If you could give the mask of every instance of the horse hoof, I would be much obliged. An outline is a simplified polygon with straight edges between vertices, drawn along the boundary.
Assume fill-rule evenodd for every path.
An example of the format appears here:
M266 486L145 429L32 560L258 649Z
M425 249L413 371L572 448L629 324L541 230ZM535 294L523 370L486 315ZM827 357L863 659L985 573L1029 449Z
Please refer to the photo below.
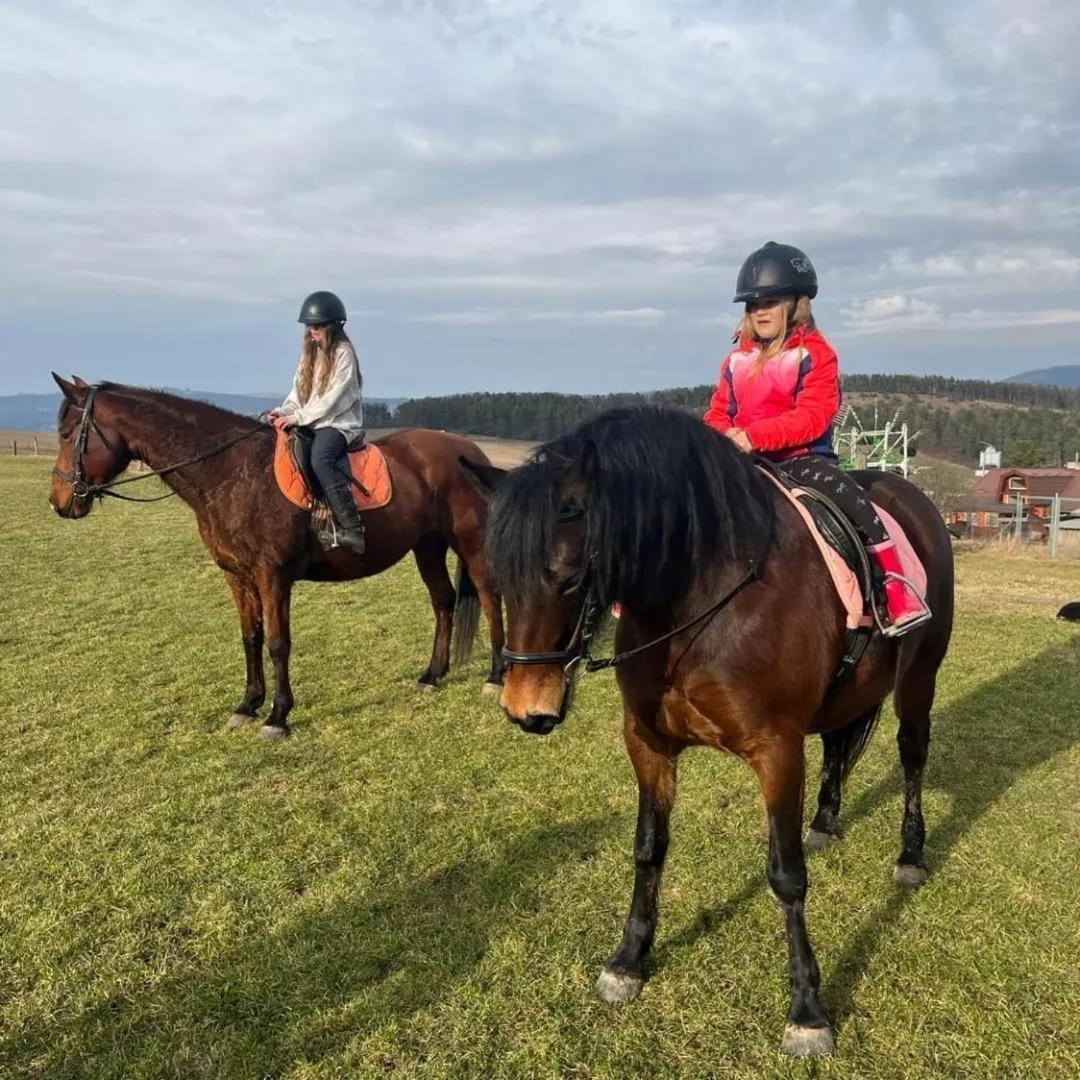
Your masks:
M230 717L225 726L225 730L230 731L234 731L239 730L245 727L256 719L254 716L237 712Z
M924 884L928 877L928 872L925 868L908 864L897 864L894 869L893 877L896 884L910 888L916 888Z
M832 1055L835 1049L835 1041L830 1027L815 1028L792 1024L787 1024L781 1046L783 1051L793 1057L799 1058L810 1057L824 1057Z
M596 988L602 1000L611 1004L621 1004L629 1002L637 998L641 991L644 982L641 978L626 974L614 972L604 969L600 974L596 983Z
M832 834L811 828L807 833L804 842L805 849L811 851L818 851L826 849L832 844L839 841L840 837Z
M280 741L286 739L289 734L288 728L269 724L264 724L260 729L259 736L268 741Z
M501 684L490 682L485 682L482 687L481 695L485 697L494 696L498 696L501 692L503 688Z
M436 683L418 682L418 688L423 692L434 692L439 689Z

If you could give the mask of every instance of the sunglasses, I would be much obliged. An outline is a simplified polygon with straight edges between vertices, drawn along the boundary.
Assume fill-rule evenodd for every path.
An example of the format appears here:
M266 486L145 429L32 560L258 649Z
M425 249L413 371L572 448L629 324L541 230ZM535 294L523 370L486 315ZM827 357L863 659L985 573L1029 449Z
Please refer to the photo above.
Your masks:
M747 301L746 306L747 312L752 313L759 311L767 310L781 306L782 300L778 298L762 298L762 299Z

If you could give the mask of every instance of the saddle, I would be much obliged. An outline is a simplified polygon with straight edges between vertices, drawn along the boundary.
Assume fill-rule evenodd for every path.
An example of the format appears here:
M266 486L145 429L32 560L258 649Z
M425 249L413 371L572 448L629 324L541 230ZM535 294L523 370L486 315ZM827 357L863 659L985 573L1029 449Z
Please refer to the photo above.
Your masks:
M384 507L391 501L393 493L391 476L384 453L377 445L364 444L348 450L349 478L354 501L360 511L370 511ZM292 504L307 510L327 509L323 501L313 496L313 485L305 474L296 447L297 436L289 433L277 432L274 460L274 476L281 492Z
M858 665L880 621L874 612L879 600L879 571L873 563L853 523L831 499L815 490L800 487L770 461L759 457L755 463L792 503L809 530L822 555L846 613L845 649L828 691L831 695ZM896 546L906 577L924 597L928 583L925 569L899 523L881 507L874 503L874 508Z

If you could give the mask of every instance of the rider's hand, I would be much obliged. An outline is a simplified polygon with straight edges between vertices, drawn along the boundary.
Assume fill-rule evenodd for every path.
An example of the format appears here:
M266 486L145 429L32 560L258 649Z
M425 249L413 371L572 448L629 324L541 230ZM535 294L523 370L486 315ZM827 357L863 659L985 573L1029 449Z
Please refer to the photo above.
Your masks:
M751 441L743 429L735 428L731 428L725 433L743 452L751 452L753 448Z
M279 431L284 432L293 426L293 420L288 416L275 409L268 414L268 418L275 428Z

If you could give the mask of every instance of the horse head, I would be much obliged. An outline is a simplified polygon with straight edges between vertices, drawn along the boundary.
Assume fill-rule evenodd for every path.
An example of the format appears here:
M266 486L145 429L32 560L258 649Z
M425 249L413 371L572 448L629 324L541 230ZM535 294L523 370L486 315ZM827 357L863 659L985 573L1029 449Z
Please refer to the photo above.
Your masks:
M53 372L53 377L63 395L58 421L59 446L52 473L49 502L59 516L71 519L81 518L90 512L95 487L107 483L123 472L132 459L132 454L121 434L103 411L95 409L99 390L76 376L69 382Z
M585 659L600 614L594 591L597 585L588 544L586 514L594 455L587 452L580 461L538 457L510 473L460 459L462 468L491 504L485 547L498 587L506 599L507 646L502 652L506 670L500 703L508 718L528 733L548 735L565 717L571 701L574 672Z

